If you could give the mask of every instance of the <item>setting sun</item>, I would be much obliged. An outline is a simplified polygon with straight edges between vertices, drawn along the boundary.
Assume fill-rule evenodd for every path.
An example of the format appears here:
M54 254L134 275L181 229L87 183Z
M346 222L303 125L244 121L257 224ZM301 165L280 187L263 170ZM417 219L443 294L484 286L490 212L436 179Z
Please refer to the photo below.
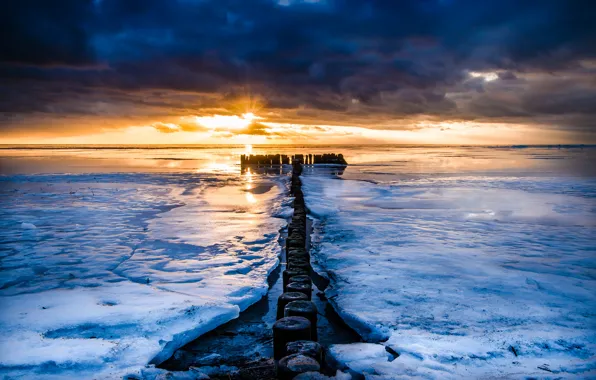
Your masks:
M237 130L246 128L252 124L255 120L264 118L257 116L253 112L243 113L240 117L236 115L230 116L221 115L205 116L198 116L193 118L194 123L198 125L206 128L211 131L219 132L224 131Z
M249 112L244 114L243 113L242 117L244 120L251 121L251 122L256 119L261 119L255 115L251 112Z

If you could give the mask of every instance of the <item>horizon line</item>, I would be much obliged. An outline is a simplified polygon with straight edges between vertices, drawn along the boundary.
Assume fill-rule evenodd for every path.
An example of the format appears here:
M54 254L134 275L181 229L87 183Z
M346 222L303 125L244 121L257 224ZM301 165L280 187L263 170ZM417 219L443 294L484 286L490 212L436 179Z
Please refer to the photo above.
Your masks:
M267 144L240 144L242 143L230 144L225 143L217 144L198 144L194 143L186 144L168 144L150 143L128 144L90 144L60 143L0 143L0 149L15 147L83 147L106 148L141 147L244 147L248 145L255 147L290 146L320 147L333 146L344 146L348 147L361 146L387 146L422 147L426 146L435 147L512 147L520 148L527 147L596 147L596 144L586 144L554 143L546 144L449 144L427 143L416 144L408 143L347 143L311 144L289 143Z

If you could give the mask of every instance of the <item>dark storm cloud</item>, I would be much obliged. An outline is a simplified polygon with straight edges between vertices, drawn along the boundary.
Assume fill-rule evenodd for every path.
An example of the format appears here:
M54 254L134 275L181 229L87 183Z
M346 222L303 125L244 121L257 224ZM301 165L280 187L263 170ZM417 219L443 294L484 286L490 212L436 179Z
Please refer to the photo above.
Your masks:
M87 22L93 18L93 9L92 2L75 0L45 1L31 0L5 1L0 6L0 32L3 37L0 40L1 62L44 66L61 65L77 67L93 64L97 61L89 41L92 32L88 27Z
M585 67L584 60L596 59L596 27L591 18L596 12L596 2L577 0L409 0L322 0L318 1L228 0L26 0L2 2L0 6L2 38L0 42L1 122L5 129L18 117L80 114L101 117L135 114L185 116L219 108L219 112L232 112L233 99L247 93L258 95L282 120L309 113L309 120L350 122L425 115L457 119L528 119L569 114L569 126L580 119L582 125L589 124L596 98L593 68ZM471 78L467 72L497 71L498 79L489 83L481 77ZM266 133L257 127L255 134Z

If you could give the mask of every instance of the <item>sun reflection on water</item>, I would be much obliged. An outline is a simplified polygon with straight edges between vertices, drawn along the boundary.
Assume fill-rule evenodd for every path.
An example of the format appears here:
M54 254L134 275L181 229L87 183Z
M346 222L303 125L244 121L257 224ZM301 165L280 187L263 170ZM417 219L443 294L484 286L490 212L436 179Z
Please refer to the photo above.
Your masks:
M246 182L245 187L245 196L246 200L249 204L253 204L257 203L257 200L255 196L249 191L253 189L253 175L249 168L244 174L244 178Z
M197 170L197 172L218 173L227 173L225 174L233 173L237 173L238 169L233 165L226 163L211 162L204 167L204 169Z
M250 169L251 168L248 168L245 173L245 178L247 183L252 183L253 181L253 175Z
M247 191L246 193L245 191L245 196L246 200L249 204L253 204L257 203L257 200L253 194Z

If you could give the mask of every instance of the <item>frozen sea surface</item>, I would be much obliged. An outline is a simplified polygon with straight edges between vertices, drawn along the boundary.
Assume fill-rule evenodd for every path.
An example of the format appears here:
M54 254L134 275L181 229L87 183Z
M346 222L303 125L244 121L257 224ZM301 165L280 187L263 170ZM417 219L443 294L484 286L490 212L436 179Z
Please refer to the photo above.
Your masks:
M0 176L0 311L0 375L16 378L117 378L129 374L139 374L148 363L166 360L177 348L235 317L267 292L267 276L278 264L279 232L291 210L287 204L285 176L254 176L249 174L104 174Z
M368 378L524 378L594 377L595 283L595 148L437 147L254 147L253 154L342 152L351 164L338 180L332 167L304 175L308 204L317 217L316 265L327 270L332 284L327 295L350 324L372 343L333 346L330 354L349 371L366 373ZM166 359L177 347L234 318L267 291L266 277L278 263L278 232L290 212L283 173L264 175L241 174L237 161L250 147L185 147L168 148L86 147L0 148L0 317L0 376L15 378L117 378L130 373L153 379L163 372L145 365ZM81 174L52 175L60 171Z
M350 166L342 178L329 174L328 170L307 171L303 180L307 206L316 218L318 234L314 257L316 266L326 271L332 283L325 293L344 319L368 341L382 345L340 345L332 347L331 355L355 372L365 374L367 379L438 378L595 378L596 371L596 181L593 177L569 176L548 171L516 174L514 167L494 173L489 170L463 172L459 170L439 174L395 171L395 163L378 161L360 166ZM387 353L383 346L400 354L397 358Z

